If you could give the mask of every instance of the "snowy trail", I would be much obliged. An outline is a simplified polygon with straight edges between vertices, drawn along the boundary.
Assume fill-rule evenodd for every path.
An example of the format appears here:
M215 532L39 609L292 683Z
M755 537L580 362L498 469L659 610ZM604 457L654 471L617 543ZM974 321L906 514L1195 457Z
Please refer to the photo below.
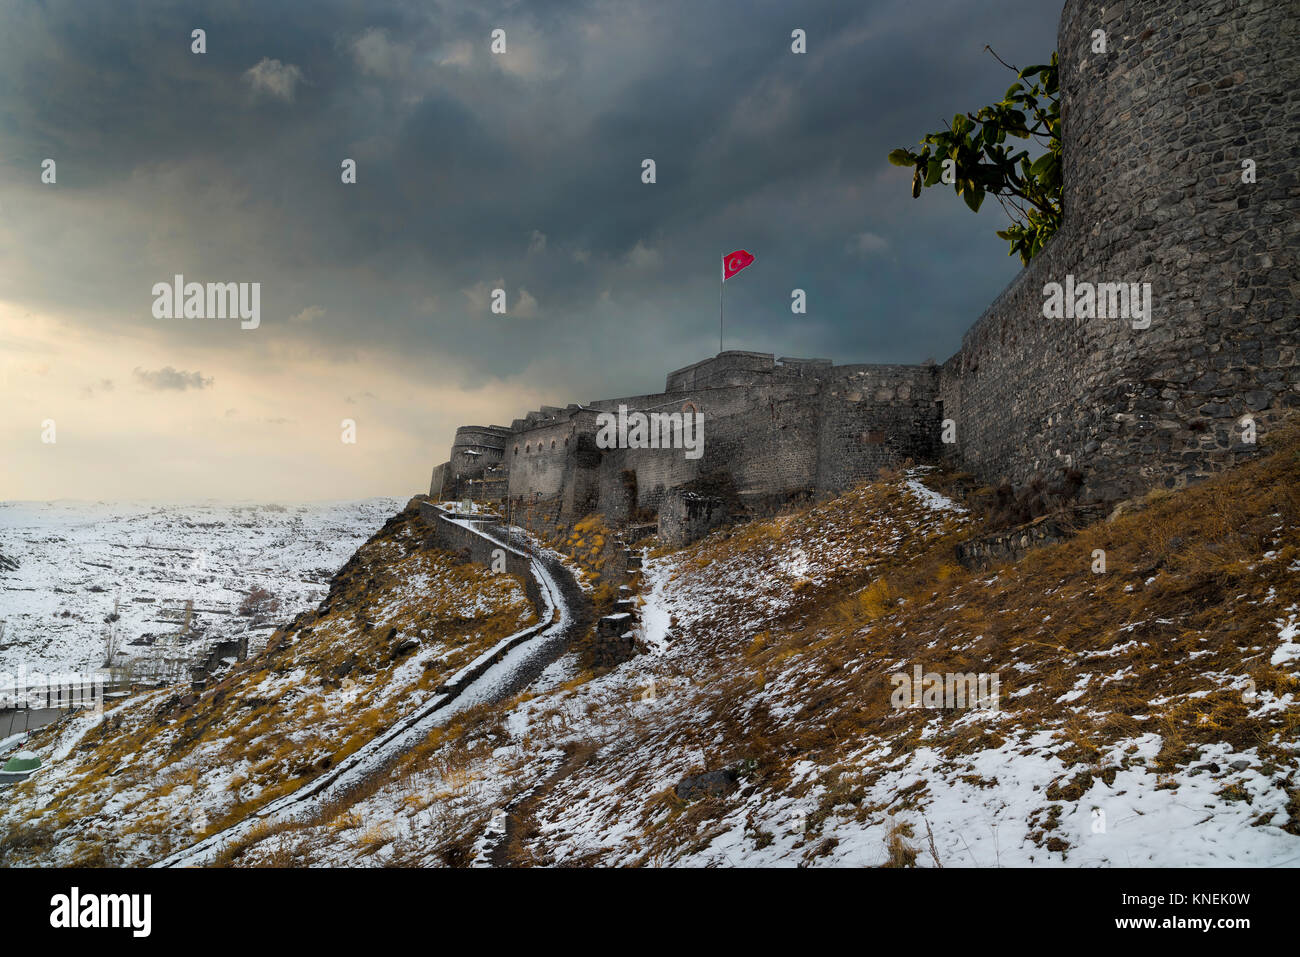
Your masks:
M200 866L209 863L224 849L260 826L310 818L320 807L350 790L460 712L477 705L500 700L529 684L541 671L561 654L576 631L586 623L589 613L585 597L573 576L556 558L542 555L522 553L531 558L531 571L539 586L543 605L542 622L503 639L442 686L445 690L335 766L297 790L268 804L233 826L156 862L153 867ZM468 528L499 545L518 551L523 540L499 529L489 530L464 523Z

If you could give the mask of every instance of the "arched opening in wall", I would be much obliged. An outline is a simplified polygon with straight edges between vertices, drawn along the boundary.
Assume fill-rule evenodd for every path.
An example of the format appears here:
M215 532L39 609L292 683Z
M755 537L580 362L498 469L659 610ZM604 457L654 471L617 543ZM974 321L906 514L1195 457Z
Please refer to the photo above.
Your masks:
M556 443L555 439L552 439L550 443L550 447L553 451L556 447Z
M516 445L513 450L513 454L517 456L519 453L519 447Z
M525 448L525 453L527 454L531 453L531 445L530 443L526 443Z

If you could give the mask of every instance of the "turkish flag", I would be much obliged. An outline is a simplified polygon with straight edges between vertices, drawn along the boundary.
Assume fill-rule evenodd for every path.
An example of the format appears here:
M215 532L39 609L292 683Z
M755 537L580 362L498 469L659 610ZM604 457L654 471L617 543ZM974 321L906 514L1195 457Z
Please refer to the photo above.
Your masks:
M723 256L723 280L729 279L754 262L755 257L742 249Z

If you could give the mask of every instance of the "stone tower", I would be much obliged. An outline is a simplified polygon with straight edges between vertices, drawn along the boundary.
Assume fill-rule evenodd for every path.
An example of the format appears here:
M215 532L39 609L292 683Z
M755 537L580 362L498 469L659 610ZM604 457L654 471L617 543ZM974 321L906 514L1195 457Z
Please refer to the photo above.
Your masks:
M958 444L948 452L981 477L1023 482L1033 474L1071 466L1085 473L1085 497L1110 500L1156 486L1173 487L1222 468L1257 449L1244 440L1248 416L1262 433L1286 408L1300 406L1300 369L1296 362L1300 229L1300 6L1271 0L1148 0L1125 3L1066 0L1058 34L1062 88L1065 226L969 330L960 352L945 364L941 381L943 413L957 424ZM1069 276L1093 282L1151 283L1153 309L1149 329L1113 319L1043 319L1043 285Z

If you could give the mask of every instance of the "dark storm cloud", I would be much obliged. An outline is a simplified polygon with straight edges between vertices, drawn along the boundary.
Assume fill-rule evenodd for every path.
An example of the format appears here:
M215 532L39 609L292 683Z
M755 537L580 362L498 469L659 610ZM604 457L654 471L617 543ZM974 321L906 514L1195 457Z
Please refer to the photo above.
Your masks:
M992 232L1001 225L996 205L975 217L950 193L910 200L906 171L888 168L883 156L952 116L1000 96L1012 78L982 48L1021 64L1044 59L1054 47L1059 4L1028 0L713 5L690 2L477 4L375 3L205 4L207 5L56 2L0 10L0 185L14 221L0 226L0 250L20 257L0 273L0 298L72 310L97 323L147 324L150 285L179 271L200 280L261 281L266 337L300 338L326 350L382 348L407 361L447 361L466 382L534 365L539 377L572 365L573 398L659 387L663 371L717 350L717 259L724 248L747 247L759 260L727 289L729 346L855 361L943 359L1018 266ZM535 316L493 317L474 305L499 277L514 308L531 297ZM254 349L254 338L176 323L156 335L207 335L213 349ZM59 160L58 186L39 185L39 163L47 155ZM807 289L809 316L791 316L790 291ZM489 32L507 30L508 54L489 55ZM338 182L343 157L359 162L355 187ZM193 27L207 29L207 55L188 52ZM807 30L809 54L790 53L790 30ZM658 184L641 184L641 160L657 162Z

